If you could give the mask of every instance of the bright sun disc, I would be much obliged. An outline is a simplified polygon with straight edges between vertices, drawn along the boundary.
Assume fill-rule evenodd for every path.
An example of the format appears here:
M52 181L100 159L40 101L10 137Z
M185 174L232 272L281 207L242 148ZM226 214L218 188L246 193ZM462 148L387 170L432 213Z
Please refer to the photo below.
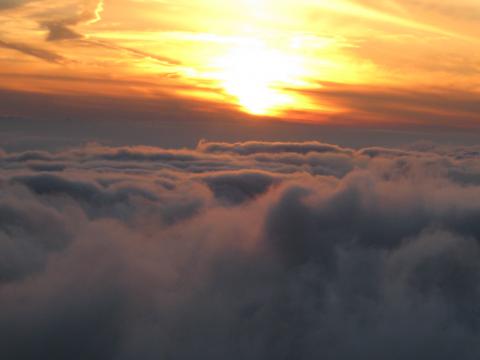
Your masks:
M278 111L293 105L295 101L294 97L289 93L282 91L282 87L295 85L300 77L301 67L298 60L279 51L267 48L260 40L250 40L243 42L234 48L225 56L217 60L215 65L219 70L217 76L226 92L236 98L237 102L248 112L255 115L273 115Z

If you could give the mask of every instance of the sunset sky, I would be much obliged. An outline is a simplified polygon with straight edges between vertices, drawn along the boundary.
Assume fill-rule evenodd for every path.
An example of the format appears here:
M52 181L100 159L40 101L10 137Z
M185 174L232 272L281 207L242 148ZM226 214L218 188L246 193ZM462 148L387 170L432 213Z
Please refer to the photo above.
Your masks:
M10 360L467 360L480 360L480 0L0 0L0 358Z
M299 122L364 126L427 126L478 130L480 122L480 3L476 0L241 0L235 1L213 0L1 0L0 5L0 83L3 100L0 108L3 116L47 116L61 106L79 110L67 116L80 118L110 111L141 112L148 108L159 118L181 111L214 117L269 118ZM48 110L39 106L45 98L55 99Z

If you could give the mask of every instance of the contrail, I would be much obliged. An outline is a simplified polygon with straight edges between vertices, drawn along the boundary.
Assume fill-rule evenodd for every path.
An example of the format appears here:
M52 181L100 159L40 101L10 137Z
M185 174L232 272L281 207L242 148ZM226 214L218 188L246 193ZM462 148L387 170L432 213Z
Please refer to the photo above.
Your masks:
M94 18L87 22L88 25L96 23L101 20L101 14L104 10L104 0L100 0L97 5L94 11Z

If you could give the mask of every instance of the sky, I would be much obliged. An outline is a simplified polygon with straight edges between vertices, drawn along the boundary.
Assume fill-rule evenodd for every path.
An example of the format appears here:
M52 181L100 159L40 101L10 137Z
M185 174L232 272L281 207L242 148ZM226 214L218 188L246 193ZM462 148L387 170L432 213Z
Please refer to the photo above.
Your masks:
M283 121L352 128L406 129L411 132L429 130L461 131L467 134L479 130L480 92L480 4L475 0L378 0L316 0L245 0L231 1L209 0L144 1L138 0L1 0L0 5L0 59L1 115L25 118L72 118L81 121L132 117L177 123L184 119L196 118L251 121Z
M0 0L0 352L6 360L228 360L386 360L480 360L480 15L480 0Z

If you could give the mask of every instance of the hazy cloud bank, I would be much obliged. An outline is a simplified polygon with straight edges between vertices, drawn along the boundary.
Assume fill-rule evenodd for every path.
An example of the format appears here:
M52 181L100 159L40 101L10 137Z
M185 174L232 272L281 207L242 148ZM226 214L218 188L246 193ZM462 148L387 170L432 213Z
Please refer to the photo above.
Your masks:
M215 143L202 141L195 150L175 150L147 147L112 148L94 144L61 152L31 151L20 153L0 152L0 350L14 359L321 359L413 359L479 359L480 347L480 148L452 148L420 143L400 150L373 148L356 150L320 143Z

